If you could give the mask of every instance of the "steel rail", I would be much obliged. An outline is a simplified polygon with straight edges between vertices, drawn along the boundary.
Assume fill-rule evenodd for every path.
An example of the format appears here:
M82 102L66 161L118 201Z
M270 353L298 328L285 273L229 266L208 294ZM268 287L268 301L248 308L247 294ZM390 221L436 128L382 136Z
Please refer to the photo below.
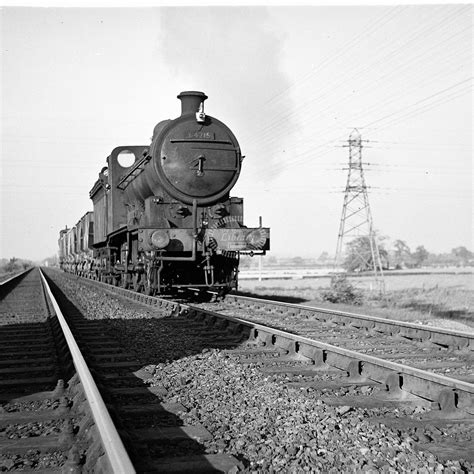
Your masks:
M384 318L343 311L297 304L283 302L231 294L225 298L231 298L237 301L244 301L251 305L262 306L271 306L282 307L288 310L305 311L312 313L320 313L332 316L346 318L377 324L384 327L391 326L403 329L409 329L415 331L420 334L424 333L444 335L468 340L466 346L474 346L474 332L466 332L447 329L434 326L428 326L396 320L386 319Z
M102 440L107 457L113 473L127 474L131 474L136 472L120 437L97 387L81 352L54 296L40 268L39 269L43 284L49 297L63 332L72 356L74 365L82 384L96 424Z

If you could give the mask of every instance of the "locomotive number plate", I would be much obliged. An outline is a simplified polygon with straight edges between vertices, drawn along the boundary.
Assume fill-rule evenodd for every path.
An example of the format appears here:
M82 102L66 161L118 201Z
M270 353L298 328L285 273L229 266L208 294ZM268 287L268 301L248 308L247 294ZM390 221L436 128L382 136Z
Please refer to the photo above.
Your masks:
M193 131L187 130L189 131L185 131L185 139L190 139L209 140L215 140L215 135L213 132L205 131Z

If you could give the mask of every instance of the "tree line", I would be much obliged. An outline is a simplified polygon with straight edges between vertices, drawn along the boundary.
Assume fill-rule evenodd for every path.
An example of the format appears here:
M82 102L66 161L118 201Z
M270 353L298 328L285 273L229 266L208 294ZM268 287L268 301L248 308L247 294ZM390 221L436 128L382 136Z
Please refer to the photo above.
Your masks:
M445 267L450 266L474 266L474 253L463 246L455 247L449 252L437 254L429 251L421 244L412 249L404 240L398 239L389 245L387 237L376 236L383 270L395 269L419 268L423 266ZM359 237L346 244L344 258L340 265L349 272L358 272L371 270L373 266L369 237ZM300 268L305 267L311 268L318 267L331 268L334 264L334 256L325 251L317 258L311 258L298 256L288 257L278 257L271 252L262 259L263 267L268 268L275 267L279 268L284 267ZM258 258L252 258L248 256L241 256L240 269L258 269L259 262Z
M26 269L33 265L32 261L17 258L13 257L9 259L0 259L0 274L11 273Z
M419 245L412 252L406 241L399 239L394 241L392 248L388 249L385 242L386 238L377 236L377 242L382 268L387 269L419 268L423 266L474 266L474 253L470 251L465 247L461 246L454 248L448 253L437 254L429 252L423 245ZM353 240L346 245L346 255L342 265L347 271L366 271L373 268L373 260L371 247L369 238L366 236L361 236Z

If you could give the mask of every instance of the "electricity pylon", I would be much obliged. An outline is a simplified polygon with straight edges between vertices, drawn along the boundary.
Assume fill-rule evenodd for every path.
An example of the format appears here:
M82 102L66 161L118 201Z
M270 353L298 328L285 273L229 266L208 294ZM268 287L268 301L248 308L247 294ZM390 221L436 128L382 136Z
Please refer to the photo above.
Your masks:
M349 136L348 144L344 146L349 148L349 161L347 182L344 194L344 200L339 229L335 261L336 271L343 261L343 244L358 238L364 238L370 248L370 252L357 248L353 249L357 262L357 267L363 269L370 268L373 274L375 286L379 291L384 292L384 285L383 272L380 255L373 226L373 222L369 204L367 189L364 174L362 158L362 139L358 130L354 129Z

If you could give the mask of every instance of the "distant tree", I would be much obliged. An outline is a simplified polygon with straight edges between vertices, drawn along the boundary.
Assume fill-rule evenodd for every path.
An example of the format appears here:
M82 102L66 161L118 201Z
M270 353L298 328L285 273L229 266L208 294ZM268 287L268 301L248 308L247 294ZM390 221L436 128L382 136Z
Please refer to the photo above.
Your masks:
M407 245L405 241L399 239L394 242L395 253L397 257L403 257L403 256L411 253L409 246Z
M9 261L4 267L6 272L13 272L19 269L20 267L19 268L18 258L14 257L11 257Z
M369 237L365 236L361 236L353 240L346 245L346 258L343 264L344 268L349 271L365 271L370 270L374 267L371 248ZM384 246L383 242L384 238L376 236L382 267L388 268L388 253Z
M436 266L451 266L455 265L459 263L459 259L452 253L446 253L434 254L430 253L426 261L425 260L425 265Z
M466 264L470 259L474 258L474 254L465 247L464 246L460 246L460 247L453 248L451 252L454 256L461 260L463 264Z
M329 254L327 251L323 251L320 255L317 260L320 262L325 262L330 259Z
M399 239L394 242L394 252L393 254L394 258L394 262L396 268L400 268L410 262L412 258L410 249L408 245L407 245L405 241Z
M300 266L304 264L304 259L301 257L299 256L293 257L291 261L294 266Z
M428 259L429 253L425 248L423 245L417 247L415 251L412 255L415 261L416 266L418 267L422 266L423 262Z

